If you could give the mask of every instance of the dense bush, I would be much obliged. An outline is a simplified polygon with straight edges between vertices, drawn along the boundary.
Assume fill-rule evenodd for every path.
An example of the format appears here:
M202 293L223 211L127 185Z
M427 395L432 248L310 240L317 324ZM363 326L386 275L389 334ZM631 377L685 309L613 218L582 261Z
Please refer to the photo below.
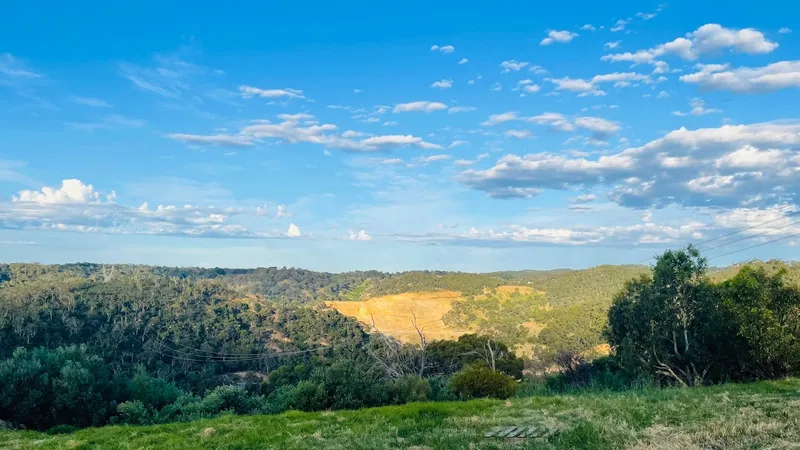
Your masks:
M468 367L457 373L451 378L450 385L453 391L463 398L481 398L488 397L504 399L513 396L517 386L517 382L512 378L496 370L493 370L481 364L477 364Z
M495 369L517 379L522 379L523 361L510 350L506 344L491 338L474 334L466 334L461 336L455 341L433 341L428 345L426 353L429 374L444 375L451 375L461 370L466 366L481 362L488 366L494 361Z
M39 348L30 350L22 348L15 350L12 357L0 362L0 417L30 428L46 429L59 424L68 424L78 426L103 425L113 413L116 400L125 397L125 387L109 370L100 357L88 354L86 346L71 346L52 349Z
M620 365L635 378L651 376L664 382L688 386L729 381L739 381L782 377L800 372L800 288L785 284L783 270L770 275L762 269L743 268L731 280L715 285L706 278L707 261L691 246L685 250L665 252L656 262L652 277L645 276L629 283L615 299L609 314L607 336L618 357Z

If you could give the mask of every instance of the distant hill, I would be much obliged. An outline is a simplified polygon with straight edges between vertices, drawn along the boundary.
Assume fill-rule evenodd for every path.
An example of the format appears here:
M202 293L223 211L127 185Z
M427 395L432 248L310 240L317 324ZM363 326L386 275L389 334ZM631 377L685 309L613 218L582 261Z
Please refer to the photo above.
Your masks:
M323 304L378 330L406 342L418 342L418 336L412 324L412 310L428 339L454 339L466 331L493 335L513 346L521 353L548 360L557 349L571 350L589 355L603 349L602 330L606 323L606 314L614 296L631 279L649 273L650 267L638 265L605 265L579 270L565 269L508 271L478 274L461 272L415 271L396 273L365 271L338 273L318 272L295 268L277 268L235 269L75 263L59 265L19 264L0 264L0 282L8 285L49 274L61 274L102 281L125 275L150 274L171 278L194 280L212 279L225 282L245 293L256 294L279 304L316 306ZM788 280L800 284L800 264L772 260L748 262L772 272L783 269L788 271ZM717 282L735 275L743 264L711 269L709 277Z

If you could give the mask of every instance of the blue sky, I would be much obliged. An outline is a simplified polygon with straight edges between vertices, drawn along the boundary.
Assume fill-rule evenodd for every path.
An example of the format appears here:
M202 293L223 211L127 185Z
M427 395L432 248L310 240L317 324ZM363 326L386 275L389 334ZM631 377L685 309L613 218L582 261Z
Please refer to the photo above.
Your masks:
M0 250L4 261L72 262L83 261L240 267L295 266L329 271L435 269L479 271L640 263L663 249L698 242L716 265L752 258L795 258L800 167L800 47L787 2L758 3L686 2L587 2L571 6L500 2L479 6L453 2L253 4L142 2L127 7L98 2L11 2L0 17Z

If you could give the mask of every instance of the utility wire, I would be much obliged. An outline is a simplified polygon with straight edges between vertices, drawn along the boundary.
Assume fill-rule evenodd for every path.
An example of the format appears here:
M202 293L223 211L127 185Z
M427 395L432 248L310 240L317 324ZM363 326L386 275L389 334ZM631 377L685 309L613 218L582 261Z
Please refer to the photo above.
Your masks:
M788 239L793 237L800 236L800 232L789 235L768 241L755 245L720 255L715 256L711 258L712 260L740 252L748 250L759 247L773 243Z

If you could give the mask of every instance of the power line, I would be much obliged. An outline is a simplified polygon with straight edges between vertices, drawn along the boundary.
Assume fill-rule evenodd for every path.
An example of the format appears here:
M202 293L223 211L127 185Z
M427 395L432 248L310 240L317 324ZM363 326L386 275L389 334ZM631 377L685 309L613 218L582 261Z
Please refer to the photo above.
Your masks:
M781 217L760 223L747 228L728 233L717 237L696 243L695 245L698 246L721 239L741 233L756 228L760 227L767 224L773 223L777 221L792 217L796 215L800 214L800 210L787 214Z
M705 252L708 252L715 249L740 242L746 240L756 237L761 236L768 233L784 229L797 224L797 222L790 222L790 223L786 225L776 228L768 229L756 234L751 235L729 242L720 244L713 247L702 250Z
M746 228L735 231L710 239L709 239L692 244L697 247L712 242L732 236L766 225L795 216L800 214L800 210L799 210L774 219L769 220ZM707 252L719 248L734 244L738 242L760 236L769 232L784 229L798 222L793 222L789 224L778 228L770 229L760 233L732 241L727 242L705 249L701 249L702 251ZM636 265L641 264L657 257L655 255L648 258L634 263L632 264ZM759 247L757 245L751 248Z
M796 233L779 238L764 242L759 244L744 248L744 249L737 250L710 258L711 260L719 258L740 252L767 245L772 243L777 242L794 237L800 236L800 232Z

